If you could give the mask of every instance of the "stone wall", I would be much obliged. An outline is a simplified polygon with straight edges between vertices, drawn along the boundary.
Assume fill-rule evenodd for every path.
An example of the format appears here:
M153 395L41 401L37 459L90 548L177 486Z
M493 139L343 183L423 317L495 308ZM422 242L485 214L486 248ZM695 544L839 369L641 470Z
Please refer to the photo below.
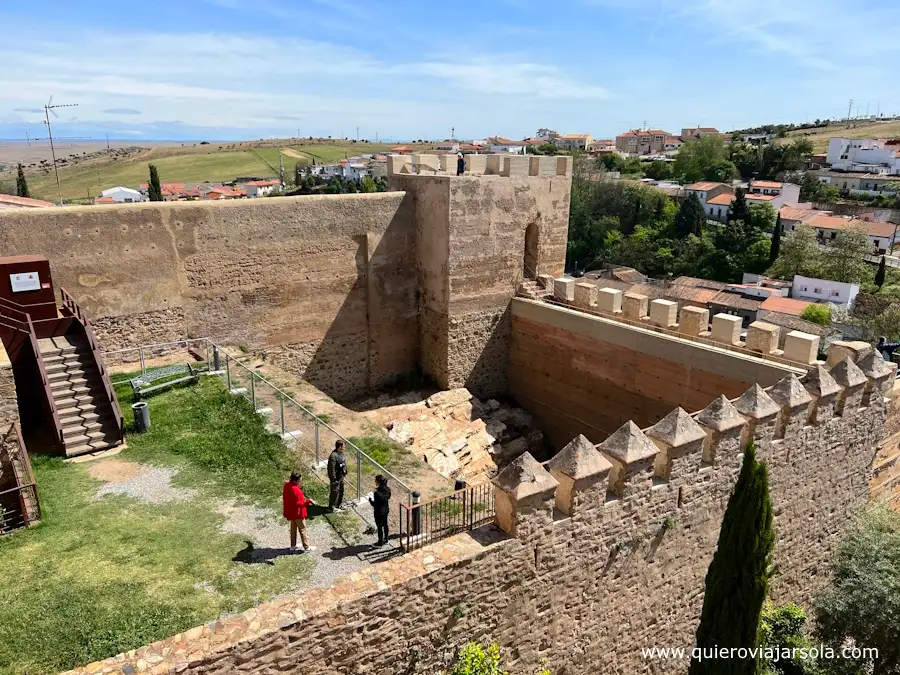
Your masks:
M523 277L527 230L537 233L531 239L540 271L561 275L565 261L572 165L566 162L560 175L556 175L556 158L544 158L553 162L553 173L548 176L510 175L463 176L391 174L389 184L413 197L418 225L418 274L420 286L422 366L442 388L466 387L479 396L501 395L507 391L509 303Z
M594 442L600 442L629 418L641 426L652 425L677 405L689 410L699 410L719 395L737 396L755 381L766 387L790 372L802 374L803 370L744 354L678 338L591 314L540 302L516 298L511 305L512 325L509 360L510 394L524 407L537 417L539 425L554 445L559 448L581 432Z
M274 359L336 396L351 396L413 369L418 359L418 313L415 269L416 222L410 201L401 193L356 195L331 195L224 202L181 202L32 210L18 209L0 212L0 249L7 255L40 253L49 257L55 284L71 292L91 316L105 351L146 343L207 336L222 341L269 349Z
M840 362L829 371L815 365L801 383L793 373L766 390L754 385L734 402L722 396L693 416L678 408L645 431L629 421L596 448L581 435L544 467L525 454L495 478L498 526L464 534L363 570L326 588L295 594L77 671L81 673L174 672L190 674L312 672L322 675L369 673L434 675L452 659L454 651L468 640L499 641L511 672L530 672L545 663L555 675L658 673L685 673L687 661L646 661L640 649L654 647L692 647L702 601L703 580L716 545L721 518L737 474L746 442L752 437L769 469L777 535L772 600L806 604L826 580L829 558L849 518L866 502L872 458L883 431L885 408L883 394L894 373L881 361Z

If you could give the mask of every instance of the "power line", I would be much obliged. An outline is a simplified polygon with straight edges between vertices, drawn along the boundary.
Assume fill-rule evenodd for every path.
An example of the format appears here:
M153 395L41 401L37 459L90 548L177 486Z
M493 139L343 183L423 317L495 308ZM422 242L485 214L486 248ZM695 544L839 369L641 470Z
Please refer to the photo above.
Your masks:
M54 117L59 117L55 111L56 108L71 107L75 107L79 104L62 104L52 105L53 97L51 96L47 104L43 106L45 110L45 120L48 130L48 135L56 180L59 200L60 205L62 205L61 186L58 171L52 134L52 130L49 116L52 111Z

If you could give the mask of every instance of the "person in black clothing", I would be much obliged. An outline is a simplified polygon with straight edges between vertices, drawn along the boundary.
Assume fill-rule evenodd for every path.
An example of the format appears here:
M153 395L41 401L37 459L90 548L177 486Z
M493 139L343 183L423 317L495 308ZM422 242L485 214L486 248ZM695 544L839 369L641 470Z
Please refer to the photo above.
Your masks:
M381 475L375 476L376 489L373 495L369 500L374 510L374 517L376 524L378 535L378 541L376 546L382 546L388 543L388 535L389 501L391 492L387 484L387 479Z
M329 505L329 509L333 511L336 508L340 508L343 500L344 492L344 480L348 472L346 458L343 452L344 444L344 440L338 440L335 444L335 448L329 457L327 465L327 471L330 484Z
M900 348L900 342L887 342L885 337L880 337L875 347L886 361L892 361L893 355L899 346Z
M463 175L465 170L465 161L462 153L458 153L457 170L457 175Z

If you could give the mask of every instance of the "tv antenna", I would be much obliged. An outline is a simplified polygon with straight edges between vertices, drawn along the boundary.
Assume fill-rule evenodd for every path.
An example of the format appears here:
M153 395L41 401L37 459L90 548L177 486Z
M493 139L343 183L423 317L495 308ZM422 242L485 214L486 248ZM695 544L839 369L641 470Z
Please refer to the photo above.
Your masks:
M61 187L60 182L55 154L50 117L51 112L56 119L58 115L55 111L56 108L71 107L75 107L79 104L53 104L53 96L51 96L48 103L43 106L45 111L45 123L48 129L48 138L50 145L56 181L59 200L60 205L62 205Z

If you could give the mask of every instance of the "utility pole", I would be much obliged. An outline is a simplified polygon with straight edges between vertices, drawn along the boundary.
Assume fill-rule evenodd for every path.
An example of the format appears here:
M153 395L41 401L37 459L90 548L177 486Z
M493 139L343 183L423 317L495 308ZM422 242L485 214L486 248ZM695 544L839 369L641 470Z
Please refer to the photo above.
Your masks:
M106 137L107 149L109 153L110 151L110 147L108 133L106 133Z
M356 130L356 141L359 142L359 128L357 125Z
M853 99L851 97L848 108L848 113L847 118L849 122L850 118L851 120L853 103L854 103Z
M455 140L455 127L451 127L451 135L450 140Z
M52 95L47 105L44 105L45 113L45 120L48 130L48 136L50 144L53 163L58 192L59 202L62 206L61 188L56 159L51 126L49 115L52 111L54 117L58 117L54 109L64 107L76 107L78 104L64 104L52 105Z
M30 147L30 138L28 133L26 130L26 140L29 147Z

